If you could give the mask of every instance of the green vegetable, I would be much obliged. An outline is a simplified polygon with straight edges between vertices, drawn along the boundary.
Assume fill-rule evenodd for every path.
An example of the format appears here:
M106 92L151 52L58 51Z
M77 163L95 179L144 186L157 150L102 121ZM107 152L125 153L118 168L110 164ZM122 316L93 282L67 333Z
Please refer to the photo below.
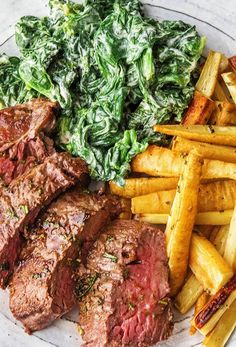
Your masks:
M28 99L34 90L36 94L44 95L51 99L59 101L62 108L62 114L58 122L57 144L75 156L81 156L89 165L92 178L99 180L115 180L121 184L129 171L131 159L146 148L150 142L166 145L169 141L161 135L154 133L152 126L157 123L180 122L193 93L198 61L204 48L205 39L200 37L194 27L179 21L168 21L158 22L144 16L139 0L85 0L84 5L62 0L50 0L51 16L42 18L28 16L21 18L16 27L16 41L21 53L21 59L16 62L13 76L7 76L12 86L20 84L20 88L5 88L1 91L0 100L6 105L11 105L19 100L24 101ZM26 85L29 90L23 94ZM10 70L14 69L12 61Z
M20 59L16 57L9 57L3 53L0 57L0 109L4 107L10 106L25 102L33 98L38 96L38 93L34 90L26 87L24 81L20 78L19 71Z

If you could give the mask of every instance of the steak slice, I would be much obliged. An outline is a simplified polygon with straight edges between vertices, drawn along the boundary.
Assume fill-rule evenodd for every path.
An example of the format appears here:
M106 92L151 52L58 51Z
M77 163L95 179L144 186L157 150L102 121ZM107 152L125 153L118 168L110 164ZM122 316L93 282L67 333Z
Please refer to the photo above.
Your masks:
M80 324L86 346L102 347L129 346L149 346L167 338L172 330L172 313L169 296L167 257L163 232L153 226L135 221L125 221L118 220L111 223L95 243L93 248L88 257L87 264L87 274L79 288L85 288L90 284L94 283L92 291L82 299L80 306Z
M43 98L34 99L24 104L11 107L0 110L0 152L4 151L16 143L26 138L33 138L41 131L49 135L55 126L55 116L59 110L59 104Z
M46 99L33 99L33 100L25 104L12 107L6 109L0 110L0 176L3 184L7 185L14 179L36 165L43 162L46 157L51 155L56 152L53 147L53 141L46 137L44 134L50 134L55 127L55 117L59 110L59 105Z
M0 216L1 220L0 231L0 287L4 287L7 283L8 278L12 274L15 262L21 250L20 243L20 234L29 224L33 223L38 214L43 207L47 205L62 192L78 182L83 182L87 176L87 167L84 161L79 158L73 158L67 153L57 153L47 158L43 164L39 165L12 182L9 187L2 191L0 198Z
M21 321L29 333L33 331L42 329L49 325L56 319L72 309L76 301L75 290L75 272L77 268L81 263L91 245L98 236L101 229L113 218L119 214L120 210L118 202L115 198L103 195L83 193L76 189L64 194L51 204L48 210L44 213L33 232L31 239L27 248L23 252L21 262L14 274L10 288L10 307L15 318Z

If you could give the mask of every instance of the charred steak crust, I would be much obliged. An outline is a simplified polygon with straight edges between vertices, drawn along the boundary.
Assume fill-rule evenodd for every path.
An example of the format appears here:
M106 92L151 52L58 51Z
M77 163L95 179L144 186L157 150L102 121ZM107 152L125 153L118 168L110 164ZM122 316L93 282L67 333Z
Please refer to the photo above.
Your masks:
M57 318L71 310L76 301L75 290L75 276L78 266L82 266L84 260L91 245L98 236L100 231L107 223L112 218L116 217L120 211L120 207L118 202L115 198L105 195L101 196L94 194L83 193L75 188L57 199L41 217L32 233L27 252L27 247L25 250L20 264L14 273L10 289L10 307L14 316L23 323L27 332L39 330L49 325Z
M68 153L56 153L45 160L43 164L39 165L18 178L11 183L8 188L1 192L0 199L0 216L1 220L0 231L0 287L4 287L7 283L9 277L12 273L15 262L21 250L20 234L29 224L33 223L41 209L49 203L62 192L78 182L83 182L87 176L88 169L84 161L79 158L72 158Z
M59 109L58 103L52 102L46 99L33 99L33 100L22 105L18 105L5 109L0 110L0 177L2 180L2 185L8 185L12 180L38 164L42 163L46 157L51 155L56 152L53 147L53 141L46 137L45 134L49 134L55 129L55 119Z
M86 346L96 347L111 346L149 346L168 337L172 330L172 310L170 305L166 249L163 233L155 227L135 221L117 221L111 223L95 243L93 248L89 254L87 262L87 278L94 279L93 289L82 300L80 304L80 324Z

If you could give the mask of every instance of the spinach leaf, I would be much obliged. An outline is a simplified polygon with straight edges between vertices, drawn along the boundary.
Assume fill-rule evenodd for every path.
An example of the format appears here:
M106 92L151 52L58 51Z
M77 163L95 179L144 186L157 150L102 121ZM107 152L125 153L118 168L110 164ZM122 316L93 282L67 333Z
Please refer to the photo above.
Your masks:
M34 89L27 88L25 84L20 77L19 72L20 59L16 57L9 57L3 53L0 57L0 108L18 104L18 103L22 103L31 99L38 96L38 94Z

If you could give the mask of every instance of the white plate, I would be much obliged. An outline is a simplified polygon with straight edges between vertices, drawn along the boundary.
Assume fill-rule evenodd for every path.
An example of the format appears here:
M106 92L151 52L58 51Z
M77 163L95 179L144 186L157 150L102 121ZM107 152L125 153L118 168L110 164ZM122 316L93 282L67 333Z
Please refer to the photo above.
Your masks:
M154 18L169 19L180 19L191 24L195 24L200 34L207 36L207 49L211 48L222 52L229 56L236 53L236 0L167 0L148 0L143 2L145 3L145 9L148 14ZM36 333L31 336L25 334L20 324L16 322L9 311L8 304L8 295L7 291L0 291L0 347L50 347L54 346L63 347L79 347L82 342L77 329L76 322L78 315L76 311L71 313L54 323L51 327ZM14 25L19 17L26 15L44 15L48 13L47 4L47 0L0 0L0 52L5 52L11 55L17 53L17 51L13 36L14 30ZM200 333L190 337L188 332L191 313L183 317L176 315L176 322L174 330L174 334L167 342L161 343L157 346L168 347L191 347L200 346L202 339ZM236 346L236 334L234 334L228 344L228 347Z

